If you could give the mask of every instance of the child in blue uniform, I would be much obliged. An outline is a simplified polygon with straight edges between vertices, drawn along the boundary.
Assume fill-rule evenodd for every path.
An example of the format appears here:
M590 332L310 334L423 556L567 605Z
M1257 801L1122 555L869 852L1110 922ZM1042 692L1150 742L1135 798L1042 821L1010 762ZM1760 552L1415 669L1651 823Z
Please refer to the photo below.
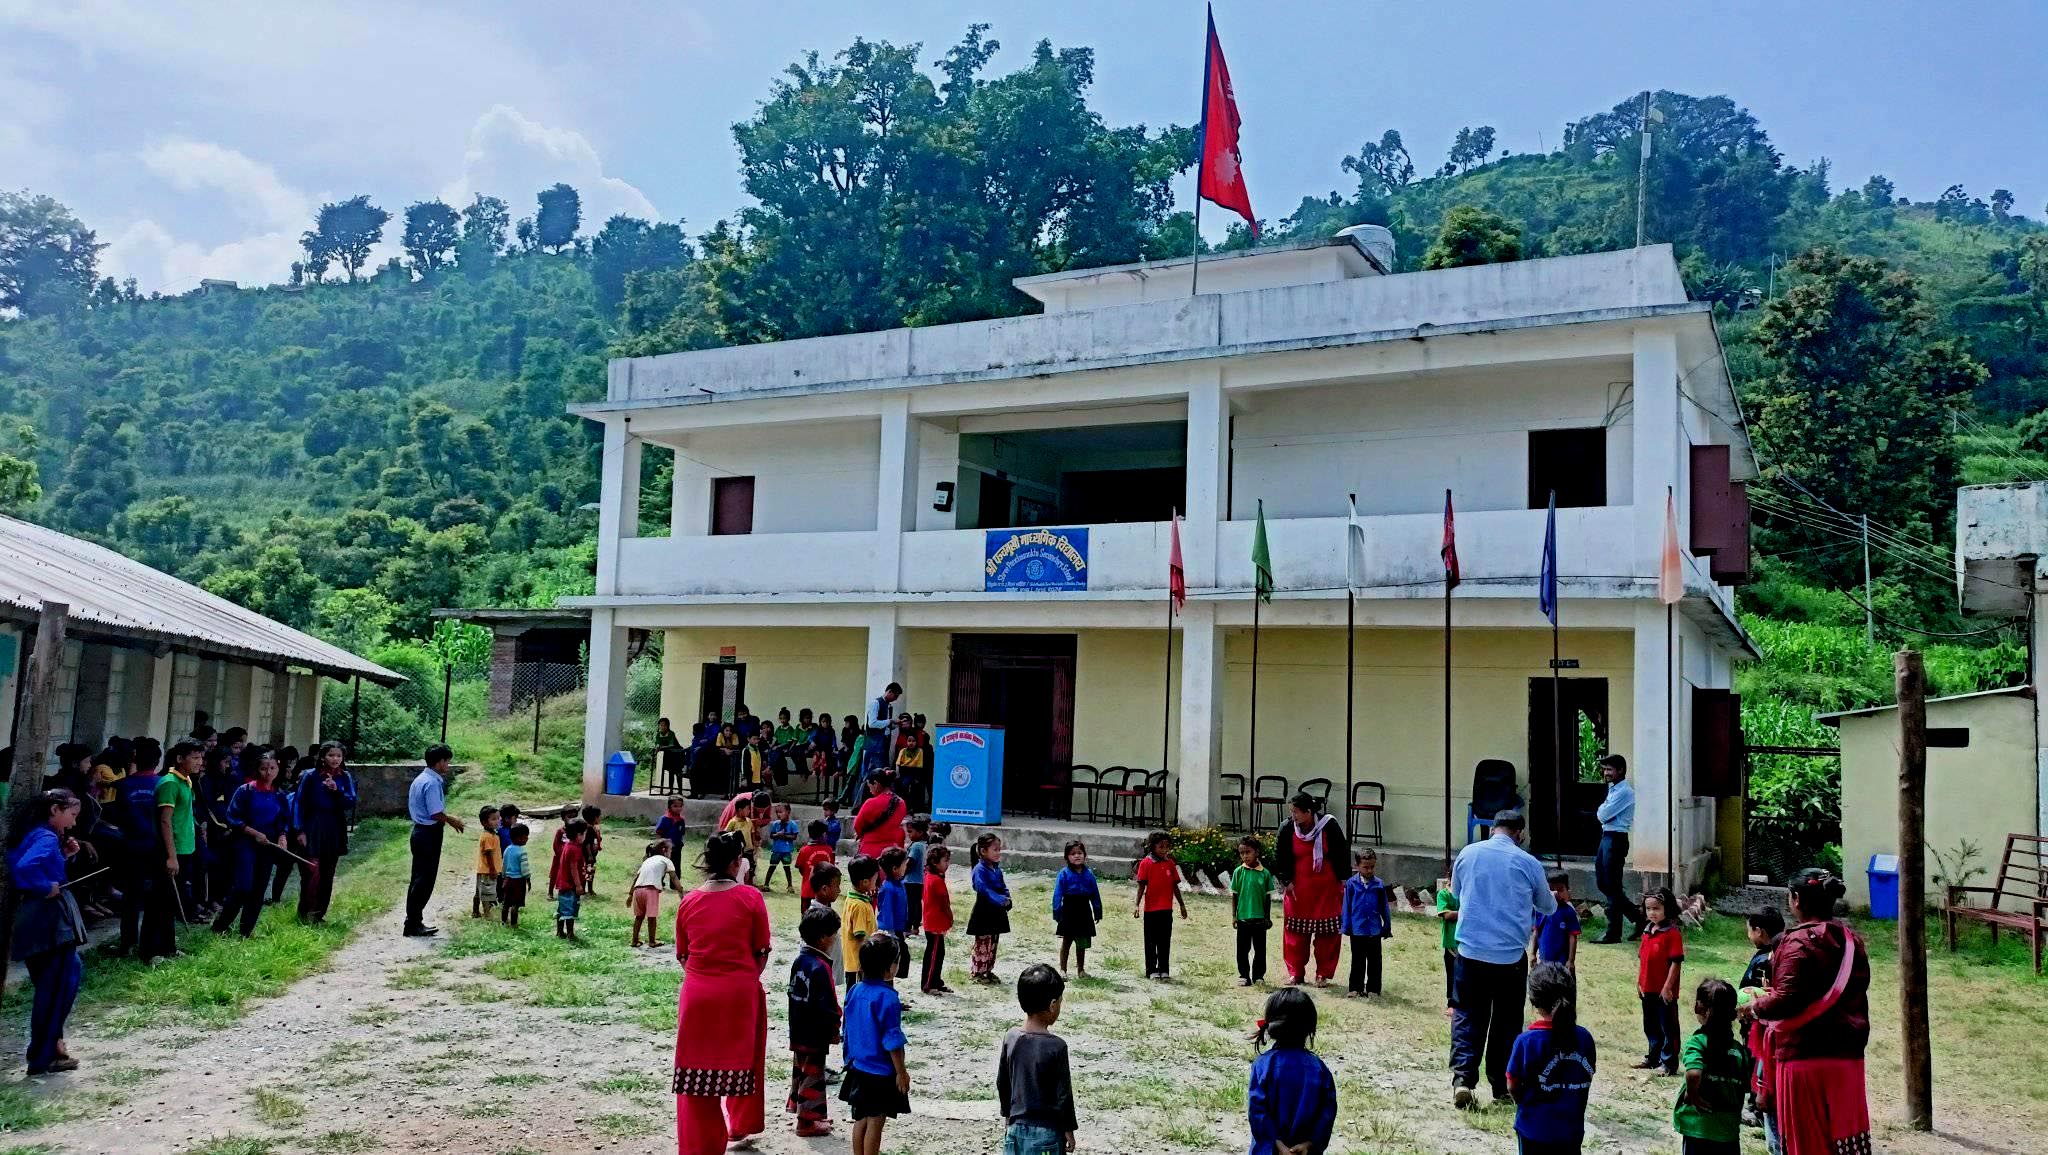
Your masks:
M1572 973L1557 963L1543 963L1534 968L1528 983L1529 999L1536 1013L1535 1022L1514 1041L1506 1072L1509 1093L1517 1105L1514 1126L1521 1155L1578 1155L1583 1141L1585 1111L1596 1064L1595 1043L1590 1033L1575 1023L1575 982Z
M1375 849L1365 848L1355 855L1353 876L1346 880L1342 896L1341 931L1351 942L1351 959L1347 998L1382 994L1382 941L1392 935L1391 887L1376 876L1377 857Z
M862 979L848 995L844 1008L842 1032L846 1065L839 1098L848 1104L853 1121L852 1148L854 1155L879 1155L886 1120L909 1113L909 1076L905 1059L907 1043L902 1029L902 1004L892 984L900 947L891 937L877 933L863 941L858 960Z
M789 803L776 803L773 808L773 819L765 830L771 856L767 870L762 879L763 890L771 886L775 869L780 866L784 874L786 890L793 893L797 889L792 869L792 863L801 829L792 817Z
M1060 940L1060 974L1065 975L1071 947L1076 955L1077 974L1085 978L1085 956L1104 913L1097 878L1087 865L1086 848L1082 840L1071 840L1065 846L1066 865L1057 876L1052 899L1052 909L1057 933Z
M1258 1044L1273 1043L1254 1060L1248 1083L1248 1112L1252 1141L1249 1155L1282 1155L1283 1150L1304 1150L1309 1155L1323 1155L1331 1139L1338 1110L1333 1076L1321 1059L1307 1048L1316 1031L1317 1013L1312 998L1299 988L1287 987L1270 995L1257 1036Z
M251 779L234 789L225 806L220 851L230 856L229 892L211 927L215 933L225 934L239 917L240 936L250 938L261 911L272 868L282 869L288 810L274 786L280 766L273 750L244 748L243 762L255 771Z
M878 931L890 935L897 943L900 951L899 966L891 977L908 977L910 960L907 938L910 922L907 891L903 881L908 867L908 854L903 848L891 847L879 857L882 880L876 899L876 926Z

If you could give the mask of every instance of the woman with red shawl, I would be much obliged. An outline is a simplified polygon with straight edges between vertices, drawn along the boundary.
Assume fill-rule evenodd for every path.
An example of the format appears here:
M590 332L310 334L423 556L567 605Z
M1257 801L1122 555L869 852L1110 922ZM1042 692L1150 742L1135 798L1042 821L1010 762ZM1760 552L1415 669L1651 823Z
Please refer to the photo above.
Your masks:
M1788 902L1798 925L1784 934L1771 958L1770 987L1739 1010L1743 1018L1762 1023L1756 1080L1759 1103L1775 1125L1786 1155L1835 1155L1844 1151L1871 1151L1864 1065L1869 1032L1868 1008L1869 964L1863 941L1834 915L1845 888L1843 881L1824 870L1810 867L1791 879Z
M767 1013L762 976L771 948L768 914L761 892L737 881L736 873L747 844L738 833L718 833L709 839L703 860L710 878L682 900L676 919L674 944L683 970L672 1088L677 1098L678 1155L719 1155L729 1144L765 1130L764 1091Z
M1337 968L1341 946L1341 911L1343 880L1349 869L1349 844L1342 830L1311 795L1298 792L1291 800L1292 817L1278 828L1272 866L1276 878L1284 887L1283 957L1291 986L1302 982L1313 947L1317 986L1327 986Z
M854 820L853 831L858 841L858 854L878 858L886 850L906 846L906 833L902 822L908 815L907 804L893 791L895 776L887 771L879 771L869 780L873 794L860 806Z

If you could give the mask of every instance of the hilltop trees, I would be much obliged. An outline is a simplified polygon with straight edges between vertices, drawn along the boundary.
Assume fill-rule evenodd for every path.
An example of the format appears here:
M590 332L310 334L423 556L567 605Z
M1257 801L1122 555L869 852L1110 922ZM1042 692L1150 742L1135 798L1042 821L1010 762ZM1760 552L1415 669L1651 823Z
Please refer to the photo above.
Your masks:
M486 276L507 242L511 219L507 203L500 198L477 194L472 203L461 212L462 229L457 251L458 266L475 281Z
M344 270L350 283L354 283L372 248L381 239L383 230L390 218L389 212L370 204L368 195L359 195L344 201L323 204L317 216L315 228L302 235L301 246L307 254L306 266L314 281L319 281L330 262L338 262Z
M558 253L573 243L581 222L580 195L571 185L558 182L537 194L538 207L533 230L536 243L542 248Z
M1421 267L1425 269L1440 269L1517 260L1522 256L1521 227L1498 214L1470 205L1459 205L1446 212L1440 232L1423 256Z
M402 245L416 272L423 276L430 276L451 261L461 240L461 222L455 210L438 200L413 203L405 212Z
M98 256L105 246L64 206L49 196L0 191L0 314L11 310L29 317L58 315L83 307L94 288Z

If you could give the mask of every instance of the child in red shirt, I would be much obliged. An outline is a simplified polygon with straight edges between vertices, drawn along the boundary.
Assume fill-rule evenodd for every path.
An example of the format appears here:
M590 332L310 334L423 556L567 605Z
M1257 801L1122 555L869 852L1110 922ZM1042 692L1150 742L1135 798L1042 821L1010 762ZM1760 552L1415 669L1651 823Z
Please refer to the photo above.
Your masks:
M575 922L580 910L580 893L584 883L584 839L587 829L581 818L571 818L565 825L551 869L549 882L550 892L557 900L556 930L557 936L575 940Z
M797 851L794 861L794 868L800 883L800 898L804 909L808 909L808 904L813 896L811 877L814 868L819 862L836 862L835 848L828 839L828 826L823 820L812 820L807 827L808 843Z
M954 925L954 913L945 876L952 856L952 849L942 844L929 845L926 857L926 880L922 890L922 928L926 937L926 951L921 972L920 990L928 994L951 994L951 989L943 980L943 965L945 954L945 938Z
M1147 856L1140 860L1136 871L1137 905L1134 915L1143 919L1144 952L1146 977L1160 981L1168 981L1174 905L1178 901L1183 921L1190 917L1180 887L1180 874L1177 864L1170 855L1171 838L1166 832L1154 831L1147 839Z
M1666 887L1643 897L1645 927L1639 946L1638 990L1642 1008L1642 1022L1648 1045L1644 1060L1634 1066L1638 1069L1660 1069L1665 1076L1677 1076L1682 1042L1677 1001L1685 950L1679 924L1673 917L1677 909L1675 895Z

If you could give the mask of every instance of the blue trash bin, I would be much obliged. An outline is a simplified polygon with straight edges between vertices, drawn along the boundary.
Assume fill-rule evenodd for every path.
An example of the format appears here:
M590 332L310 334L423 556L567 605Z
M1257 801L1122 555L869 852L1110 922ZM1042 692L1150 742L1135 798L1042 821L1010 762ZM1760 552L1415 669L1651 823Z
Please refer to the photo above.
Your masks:
M1899 911L1899 880L1898 859L1897 855L1873 854L1870 858L1867 870L1871 915L1875 919L1897 920Z
M609 757L606 764L605 793L612 795L630 795L633 791L637 770L636 760L629 751L617 751Z

